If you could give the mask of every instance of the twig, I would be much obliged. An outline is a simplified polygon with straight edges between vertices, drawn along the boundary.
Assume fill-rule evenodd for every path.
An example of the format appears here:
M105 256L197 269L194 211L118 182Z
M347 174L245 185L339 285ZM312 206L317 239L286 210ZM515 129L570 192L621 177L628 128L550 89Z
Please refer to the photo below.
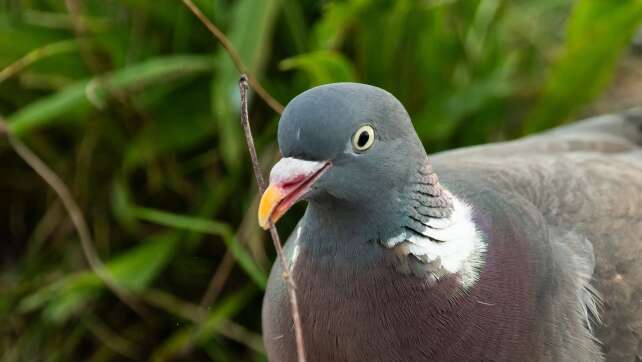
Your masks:
M236 68L242 75L239 83L241 96L241 122L244 129L245 135L253 166L254 173L256 177L258 186L261 193L265 190L266 185L263 179L254 145L250 127L247 106L247 98L248 82L256 92L273 110L279 114L283 112L284 107L265 90L258 80L251 76L248 76L248 69L242 62L240 56L224 33L206 17L194 3L190 0L181 0L184 4L207 28L226 51L230 57ZM289 268L285 259L282 246L278 232L272 224L270 230L271 236L279 259L283 270L283 277L286 283L286 288L288 292L295 332L297 348L298 362L306 362L304 342L301 325L300 316L296 294L296 286L294 281L290 276L288 272ZM202 302L206 302L208 298L209 290Z
M142 317L149 319L150 315L144 307L138 303L134 297L125 289L119 286L102 262L98 256L93 246L92 238L88 227L80 208L67 187L54 171L50 169L47 165L20 140L9 132L6 124L0 117L0 134L2 134L2 129L7 134L9 142L13 149L54 191L62 202L78 234L84 254L90 267L93 271L105 284L118 297L128 306Z
M281 114L284 108L276 99L274 99L253 76L247 76L249 73L247 67L242 62L240 56L224 33L206 17L194 3L190 0L181 0L185 5L207 28L226 51L230 57L236 68L241 74L246 74L247 81L260 97L277 113Z
M277 253L277 257L280 261L283 271L282 276L285 282L290 304L292 317L294 325L297 349L298 362L306 362L304 342L298 305L296 293L296 285L293 279L288 272L289 268L285 258L282 246L278 232L275 226L271 223L270 228L270 233ZM248 78L244 73L240 79L239 83L241 103L241 122L244 132L254 171L260 194L264 192L267 186L263 178L256 152L249 122L247 94L248 88Z

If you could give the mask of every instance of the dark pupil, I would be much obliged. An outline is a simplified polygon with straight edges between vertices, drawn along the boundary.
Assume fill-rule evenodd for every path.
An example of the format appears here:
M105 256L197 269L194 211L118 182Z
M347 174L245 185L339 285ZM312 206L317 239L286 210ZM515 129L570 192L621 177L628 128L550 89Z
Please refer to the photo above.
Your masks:
M361 148L365 146L368 142L369 140L369 136L368 132L364 131L359 135L357 142L357 146Z

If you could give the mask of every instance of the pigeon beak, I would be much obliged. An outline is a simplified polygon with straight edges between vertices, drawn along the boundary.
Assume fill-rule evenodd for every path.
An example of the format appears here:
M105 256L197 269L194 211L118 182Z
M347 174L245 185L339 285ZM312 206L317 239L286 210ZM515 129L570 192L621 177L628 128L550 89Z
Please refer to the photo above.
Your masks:
M258 218L259 224L263 229L267 229L276 222L308 191L320 176L328 170L331 164L326 161L310 161L287 157L280 160L272 169L270 175L270 184L263 194L260 201L258 212Z

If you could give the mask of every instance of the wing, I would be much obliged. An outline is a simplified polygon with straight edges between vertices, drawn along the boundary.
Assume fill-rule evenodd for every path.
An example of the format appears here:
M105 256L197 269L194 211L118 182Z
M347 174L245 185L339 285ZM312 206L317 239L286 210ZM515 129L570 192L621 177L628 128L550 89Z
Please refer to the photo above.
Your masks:
M597 152L607 154L633 152L640 149L642 142L642 108L620 114L600 116L577 122L567 126L561 127L542 133L512 141L470 147L439 153L434 156L444 159L460 159L472 157L481 159L498 157L502 158L508 155L548 155L575 152Z
M566 274L577 294L578 306L585 315L594 307L591 289L595 289L603 296L604 306L601 313L602 323L595 327L594 335L601 341L607 360L624 361L642 360L642 150L637 142L641 140L640 129L642 117L621 115L602 117L526 139L489 146L481 146L437 155L432 159L436 170L448 188L465 194L465 187L457 188L458 180L469 178L466 182L480 182L508 195L518 194L535 207L542 216L550 235L548 241L557 264L561 266L557 272Z

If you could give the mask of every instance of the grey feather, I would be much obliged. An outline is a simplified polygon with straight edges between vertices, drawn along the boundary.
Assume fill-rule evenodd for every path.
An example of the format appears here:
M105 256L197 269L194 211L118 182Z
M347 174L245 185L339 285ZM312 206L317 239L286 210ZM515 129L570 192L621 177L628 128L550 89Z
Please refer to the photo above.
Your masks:
M564 264L580 263L574 270L585 281L578 290L582 308L602 322L594 327L595 337L600 341L607 361L633 361L642 351L642 205L642 154L639 147L642 142L642 119L636 110L619 115L602 116L521 140L443 153L432 158L439 174L439 164L446 168L477 169L486 174L485 181L500 189L511 190L526 196L542 212L551 231L554 245L562 249L556 253ZM592 296L602 295L604 306L598 314L598 300ZM570 246L566 246L565 240L576 240Z

